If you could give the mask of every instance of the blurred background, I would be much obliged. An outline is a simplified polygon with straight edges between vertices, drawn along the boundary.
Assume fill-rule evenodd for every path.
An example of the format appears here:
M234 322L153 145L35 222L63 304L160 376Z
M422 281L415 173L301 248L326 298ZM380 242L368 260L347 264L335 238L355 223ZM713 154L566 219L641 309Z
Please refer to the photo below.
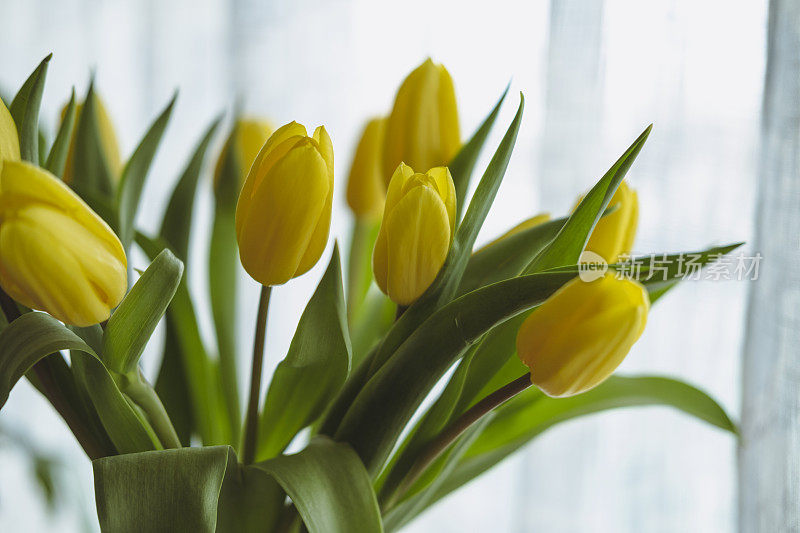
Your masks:
M664 531L782 531L800 527L796 508L800 492L799 363L794 351L800 339L798 116L800 3L760 0L681 1L596 0L459 2L420 0L387 3L370 0L267 2L252 0L2 0L0 92L12 95L43 56L52 51L41 120L52 130L72 87L84 95L91 72L112 116L126 158L156 113L178 88L178 103L150 176L138 222L146 230L156 230L170 190L203 129L221 112L230 112L237 99L247 113L264 116L278 125L295 119L311 128L324 123L335 143L337 188L332 235L346 242L351 221L343 195L352 152L366 118L389 111L397 87L406 74L428 56L446 65L455 80L464 139L469 136L511 80L511 94L488 146L495 147L515 110L518 90L526 95L525 117L509 169L481 237L482 242L538 211L564 214L651 121L655 130L628 177L639 192L641 214L635 252L695 250L713 244L748 241L744 254L764 254L760 281L686 282L654 307L646 333L621 367L620 373L657 373L680 377L712 393L743 425L742 451L730 435L663 407L619 410L558 426L509 460L439 504L407 528L408 532L523 531L659 532ZM0 531L96 531L91 465L52 408L26 383L19 384L0 417ZM310 273L274 291L266 363L268 373L285 354L297 320L324 267L324 260ZM209 165L196 209L200 225L188 270L206 340L214 334L204 293L211 192ZM242 275L239 343L244 354L250 347L258 292L254 281ZM27 454L30 449L50 461L58 490L50 513ZM161 337L156 335L143 361L149 376L157 369ZM145 256L133 255L133 266L145 267Z

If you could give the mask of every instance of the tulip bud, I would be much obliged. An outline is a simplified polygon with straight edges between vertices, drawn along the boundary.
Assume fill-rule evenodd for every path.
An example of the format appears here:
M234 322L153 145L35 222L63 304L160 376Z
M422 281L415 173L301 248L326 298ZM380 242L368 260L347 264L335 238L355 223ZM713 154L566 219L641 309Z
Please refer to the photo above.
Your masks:
M393 175L388 188L383 217L373 254L373 269L378 287L396 303L405 306L415 301L433 282L447 257L454 231L456 207L455 187L449 171L446 167L431 168L426 174L415 173L411 167L401 163Z
M392 111L386 127L384 159L383 168L385 179L390 176L400 162L404 162L414 168L426 169L449 164L461 145L457 107L453 82L448 72L443 65L436 65L428 58L424 63L410 73L398 90Z
M249 170L260 150L274 131L274 127L266 120L255 118L243 118L237 120L231 133L220 154L215 168L214 181L215 191L218 187L221 174L230 146L235 146L236 161L240 175L237 185L237 192L246 178Z
M106 163L113 178L119 179L122 171L122 161L114 126L110 116L102 100L97 93L93 93L94 99L94 107L97 119L98 132ZM80 119L84 103L77 103L75 109L75 119L71 135L71 140L67 156L63 179L64 183L72 183L72 174L77 126ZM65 118L67 107L66 104L61 111L61 121Z
M519 330L516 343L518 356L531 369L531 381L550 397L564 397L579 394L595 387L608 378L621 363L644 330L649 308L649 298L646 289L639 283L630 279L618 279L611 273L594 281L585 282L577 278L564 285L529 316Z
M376 218L380 216L383 210L386 191L386 183L383 173L383 144L387 119L383 118L376 118L369 121L364 130L353 159L347 186L347 200L348 204L357 217Z
M521 222L474 252L476 253L513 235L549 221L551 217L550 217L549 213L540 213Z
M236 213L236 230L241 262L248 274L264 285L280 285L308 271L318 261L326 246L330 224L333 192L333 147L324 126L317 127L312 138L307 135L305 127L294 121L276 130L261 149L248 174L239 197Z
M0 286L13 298L25 306L46 312L68 324L83 327L105 321L125 295L127 288L127 263L124 250L118 238L102 219L62 182L46 171L28 163L5 161L0 172Z
M9 111L4 104L0 99L0 166L3 160L20 160L20 151L18 133L15 123Z
M629 254L632 249L638 221L638 200L636 191L631 188L623 180L609 203L609 207L616 206L616 210L600 218L595 227L585 249L598 254L609 263L617 262L621 254Z

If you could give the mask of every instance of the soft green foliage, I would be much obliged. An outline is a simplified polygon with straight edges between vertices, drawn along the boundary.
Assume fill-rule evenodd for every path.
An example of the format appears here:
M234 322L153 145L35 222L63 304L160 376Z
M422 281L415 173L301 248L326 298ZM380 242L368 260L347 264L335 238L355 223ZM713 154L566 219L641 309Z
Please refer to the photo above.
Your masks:
M42 61L21 87L9 106L9 110L17 127L20 144L20 155L23 160L39 164L39 128L38 123L39 111L48 67L52 54L48 54Z
M134 226L135 215L138 208L147 175L172 112L177 97L177 93L153 123L126 164L122 173L116 198L116 206L118 215L117 228L117 233L126 250L130 248L135 233ZM86 108L91 106L92 99L87 96L87 102L84 107L82 118L86 113Z
M267 393L260 425L260 436L257 459L265 459L280 453L298 432L318 418L347 378L350 369L351 351L341 277L341 271L338 247L335 246L329 265L324 275L301 317L286 358L278 365Z
M112 197L114 186L114 178L102 146L97 107L97 101L94 89L94 80L91 80L77 123L74 141L74 149L70 173L73 181L71 185L91 206L94 198L101 198L107 200ZM118 225L116 220L107 221L113 226Z
M75 92L73 88L70 99L64 112L64 116L46 161L45 168L56 176L63 177L67 160L72 132L75 122L76 110Z
M136 231L135 221L146 179L174 107L174 97L148 129L115 185L101 146L93 82L89 86L78 124L74 90L51 148L46 152L38 119L49 55L25 82L9 107L18 129L22 157L62 177L72 141L72 186L116 231L127 252L134 240L152 261L105 325L69 329L48 315L22 308L0 291L0 409L14 386L25 375L54 405L93 461L98 515L103 531L172 531L366 533L397 530L435 502L487 470L553 426L573 418L620 407L666 405L734 434L736 425L713 399L692 385L661 377L612 377L593 390L574 397L553 400L532 386L477 419L468 417L485 398L511 382L521 383L528 370L515 355L517 329L530 312L580 272L577 262L598 219L613 210L608 204L650 133L649 126L584 197L570 215L519 232L477 251L473 248L506 172L522 121L524 98L469 201L466 197L472 173L508 90L450 164L458 198L459 222L445 264L428 290L393 321L395 305L371 287L369 260L378 224L361 220L354 228L344 287L338 245L302 315L287 353L273 376L260 411L255 463L244 465L236 456L242 422L236 372L236 279L238 275L235 214L241 171L236 150L227 150L217 169L209 262L209 293L219 359L205 347L183 265L189 258L196 192L221 119L215 119L201 136L173 190L157 238ZM631 271L629 262L609 266L643 282L653 303L683 279L682 254L658 256L658 266ZM164 356L154 391L139 369L139 359L163 315L166 319ZM411 429L409 422L440 379L457 364L443 390ZM732 244L694 253L694 265L703 266L740 245ZM282 455L292 441L304 447L295 455ZM197 438L205 447L187 447ZM304 428L312 437L304 444Z
M109 320L103 336L103 359L107 367L119 373L129 373L137 368L139 359L149 339L172 299L177 289L183 274L183 263L169 251L164 249L153 261L122 301Z
M104 531L154 531L242 533L277 531L275 517L263 514L264 510L292 516L293 508L283 508L284 493L289 495L310 533L380 533L382 529L380 514L370 480L358 458L348 446L321 437L314 440L299 454L278 457L246 467L239 464L231 447L225 446L171 450L124 455L96 460L94 466L96 499L101 526ZM247 489L254 505L243 510L239 504L243 488Z

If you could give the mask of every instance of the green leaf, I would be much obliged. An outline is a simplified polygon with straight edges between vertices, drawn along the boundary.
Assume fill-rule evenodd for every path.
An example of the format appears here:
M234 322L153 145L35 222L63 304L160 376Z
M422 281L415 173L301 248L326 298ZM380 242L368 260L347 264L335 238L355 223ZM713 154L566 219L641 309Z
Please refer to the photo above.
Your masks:
M192 224L194 202L199 179L208 147L221 120L220 116L211 123L196 147L183 173L174 188L163 218L160 233L161 238L168 242L175 253L182 261L187 261L190 235Z
M183 263L169 251L165 249L155 259L131 289L108 321L103 337L103 360L107 367L117 372L124 374L135 371L140 357L156 326L165 312L177 289L183 274Z
M375 473L384 462L400 433L433 386L466 349L491 328L513 316L542 302L566 282L575 277L571 274L543 273L511 279L474 291L451 302L435 313L419 327L367 383L358 395L343 419L335 438L351 443L371 473Z
M487 470L555 424L577 417L610 409L634 406L663 405L670 406L724 430L735 433L737 428L719 404L699 389L680 381L662 377L632 377L612 376L597 388L582 394L567 398L549 398L536 388L528 389L496 410L495 417L463 457L458 466L437 491L437 500Z
M70 186L78 192L88 203L92 197L111 198L114 185L114 181L102 144L97 107L97 101L94 90L94 80L92 79L81 109L78 115L70 173L72 180Z
M466 214L456 231L450 251L436 279L421 297L405 311L385 338L373 363L372 374L383 365L412 332L437 309L452 299L456 292L470 257L477 236L499 188L513 150L521 122L524 105L524 97L520 94L520 104L516 115L489 164L473 196Z
M337 443L325 437L315 437L303 451L295 455L281 456L256 464L251 467L267 473L279 483L292 500L310 533L379 533L383 531L380 513L368 473L353 450L344 443Z
M165 352L166 359L162 364L162 368L156 383L156 391L161 398L170 417L178 427L185 423L189 414L182 409L189 407L191 419L196 426L204 444L210 445L231 443L231 436L230 422L227 418L222 401L222 393L218 370L208 356L200 334L195 311L184 275L167 310L167 341L172 338L176 343L174 350ZM170 247L161 239L152 239L140 233L136 233L137 243L152 260L163 250ZM175 397L169 395L185 386L188 396L188 405L170 403ZM176 367L182 370L181 374L165 374L165 368L174 371ZM170 328L174 328L174 338L169 334Z
M16 125L19 137L21 159L39 165L39 115L43 91L49 62L52 57L52 53L46 56L24 83L12 101L9 110Z
M235 458L231 466L232 450L225 445L205 448L185 448L132 454L104 458L93 461L96 505L101 529L106 532L161 531L212 533L216 530L218 501L229 464L235 472Z
M41 359L62 350L71 350L73 369L77 378L89 393L93 404L103 425L120 454L160 448L160 444L153 430L143 416L132 407L120 391L115 382L92 348L79 337L55 319L45 313L29 312L16 319L0 333L0 409L5 403L11 389L24 374Z
M492 283L519 275L535 256L552 241L564 225L568 218L560 218L537 225L506 237L483 248L473 253L470 258L461 281L458 293L463 294Z
M399 529L428 506L436 495L437 490L457 466L462 457L491 421L494 414L489 413L465 431L431 466L425 473L425 479L420 480L425 490L414 491L412 496L398 506L393 508L387 513L384 521L386 529L390 531Z
M45 168L53 174L63 178L73 130L75 124L76 112L75 91L73 87L69 101L63 115L63 119L46 161Z
M277 367L268 390L259 427L260 431L257 458L269 458L283 451L298 432L318 418L344 383L350 370L351 352L342 284L338 246L335 246L329 265L315 292L309 301L301 317L286 357Z
M457 203L458 219L460 220L463 210L466 205L466 196L473 171L485 142L498 115L502 104L510 87L510 83L505 89L495 106L470 139L459 151L448 166L454 181Z
M243 164L239 159L239 150L230 149L236 138L235 129L229 136L223 148L214 176L214 211L208 258L208 276L209 296L214 324L220 364L220 374L228 416L232 423L232 437L234 442L238 442L240 437L241 408L237 372L237 295L239 260L235 224L235 214L239 191ZM237 120L233 121L236 129Z
M125 166L121 178L116 199L118 215L117 232L126 251L129 250L134 234L134 222L147 175L170 116L178 94L175 94L166 107L153 123Z
M348 255L347 296L347 303L348 315L351 321L361 314L362 307L373 280L372 261L372 254L380 227L381 221L356 217L353 223L350 244L350 251Z
M640 151L650 133L652 126L650 124L643 132L588 193L582 199L552 242L538 254L526 269L525 273L530 274L565 265L576 264L582 252L595 225L607 207L614 193Z

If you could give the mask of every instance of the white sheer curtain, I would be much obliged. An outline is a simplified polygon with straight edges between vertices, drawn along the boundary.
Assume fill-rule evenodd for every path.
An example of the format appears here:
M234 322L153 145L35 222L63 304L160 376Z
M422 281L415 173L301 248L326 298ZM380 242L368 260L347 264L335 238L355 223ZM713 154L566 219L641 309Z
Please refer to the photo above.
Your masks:
M354 143L365 118L388 111L395 88L406 73L428 55L446 64L456 81L464 135L469 135L511 78L513 91L489 145L495 146L515 107L516 90L526 93L526 114L513 159L482 238L487 239L536 211L567 212L578 195L596 180L649 122L655 123L652 135L629 177L641 196L641 223L636 251L678 251L752 238L767 25L767 2L601 0L460 2L413 0L399 4L367 0L272 2L249 0L106 0L0 0L2 15L0 89L11 93L45 54L54 51L44 99L44 117L51 126L73 83L82 94L91 70L116 122L126 155L173 90L180 87L179 102L149 182L140 225L155 229L168 192L203 126L240 96L247 111L264 115L279 123L295 119L311 126L326 124L335 144L337 190L342 192ZM611 412L559 426L482 478L446 500L407 528L411 532L514 531L732 531L737 528L736 443L731 436L662 407ZM693 282L679 288L656 305L644 337L620 369L626 373L662 373L687 379L715 395L738 419L740 370L747 288L746 282ZM28 385L19 386L0 416L0 422L19 429L64 459L67 476L76 481L68 500L83 492L83 512L65 505L52 519L46 516L17 454L0 447L0 531L29 530L32 515L36 531L71 531L94 527L91 468L55 415ZM293 327L320 274L319 268L276 292L269 325L268 370L285 354ZM205 332L212 332L204 300L206 250L201 245L208 226L209 198L205 191L198 200L199 229L189 270ZM341 193L334 215L333 235L346 240L349 221ZM256 304L252 281L242 277L242 316L253 316ZM242 321L240 341L244 353L251 342L252 323ZM797 200L797 172L793 166L790 188L772 190ZM152 373L160 350L156 340L144 368ZM784 496L797 496L797 477L792 477ZM785 157L797 159L797 143L785 146ZM797 63L785 66L787 79L797 75ZM778 219L784 225L798 220L796 214ZM780 199L762 195L762 206ZM792 350L796 343L785 342L780 350ZM797 322L786 326L797 336ZM751 335L761 330L751 321Z

